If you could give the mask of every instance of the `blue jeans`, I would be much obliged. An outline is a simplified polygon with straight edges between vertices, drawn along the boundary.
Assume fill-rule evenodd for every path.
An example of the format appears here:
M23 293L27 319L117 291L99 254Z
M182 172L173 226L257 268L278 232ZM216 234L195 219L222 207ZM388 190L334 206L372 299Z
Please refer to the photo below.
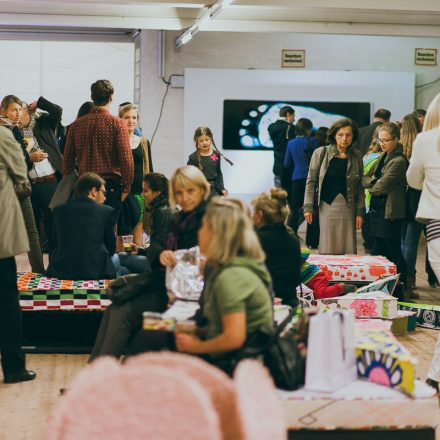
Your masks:
M121 266L119 255L116 253L112 255L111 259L116 271L116 277L121 277L119 276L125 275L129 273L127 269L125 267Z
M405 222L402 228L401 243L401 247L404 258L406 263L407 269L407 275L410 277L415 277L415 272L418 246L420 238L421 233L423 229L423 224L416 221L408 221L410 222Z
M136 273L140 274L146 271L150 267L148 259L146 256L136 255L131 255L125 252L119 253L119 258L122 269L126 271L126 273Z

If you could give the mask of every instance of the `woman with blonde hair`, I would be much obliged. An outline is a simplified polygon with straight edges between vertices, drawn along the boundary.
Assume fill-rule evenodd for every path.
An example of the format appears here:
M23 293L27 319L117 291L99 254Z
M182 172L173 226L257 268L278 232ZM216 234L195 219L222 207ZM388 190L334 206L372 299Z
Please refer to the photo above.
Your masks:
M139 276L139 292L127 301L121 304L113 304L105 310L89 363L100 356L108 355L119 358L124 351L131 336L141 328L143 311L160 312L165 311L168 300L165 284L165 266L175 266L176 262L174 251L180 249L187 249L198 245L198 233L206 207L206 202L209 196L209 184L201 171L193 166L185 166L177 169L170 180L170 201L172 206L179 208L179 212L171 220L164 248L155 252L156 258L150 261L151 270Z
M178 351L208 356L209 360L222 367L221 357L241 348L249 335L263 326L271 329L273 325L272 300L269 290L270 276L263 263L265 256L248 215L238 203L216 197L208 204L199 233L199 243L201 254L206 257L206 263L211 269L209 277L205 281L205 288L203 302L203 315L207 318L208 324L204 331L204 338L182 333L176 333L176 346Z
M255 227L261 244L266 255L265 263L272 277L274 293L276 297L281 298L283 303L293 306L297 305L296 288L300 281L301 252L299 240L296 234L285 226L286 221L289 214L289 209L287 203L288 195L286 191L281 188L272 188L270 192L259 194L252 202L253 211L252 218Z
M128 131L134 166L134 174L128 199L124 200L122 210L118 220L118 229L117 250L122 252L122 235L133 235L133 241L136 246L142 246L142 238L145 204L145 200L142 193L143 176L153 171L153 166L152 161L150 144L146 138L136 135L134 131L138 124L139 120L139 113L137 105L130 103L119 108L118 116L125 122ZM129 214L128 203L134 203L139 206L140 216L133 228L134 221Z
M438 279L440 279L440 164L440 94L438 94L430 104L424 121L423 132L418 135L413 146L413 150L407 174L408 183L411 187L422 191L416 215L416 219L426 224L428 256L431 266ZM439 336L433 359L428 374L428 380L438 387L440 379L440 336Z

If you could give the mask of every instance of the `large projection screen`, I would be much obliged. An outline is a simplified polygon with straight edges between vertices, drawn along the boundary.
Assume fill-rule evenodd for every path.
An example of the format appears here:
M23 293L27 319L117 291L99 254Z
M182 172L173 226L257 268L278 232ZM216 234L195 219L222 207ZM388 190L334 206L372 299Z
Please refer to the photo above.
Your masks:
M184 141L182 162L186 163L187 158L194 150L193 134L197 126L206 125L212 129L218 148L223 145L223 118L224 100L245 100L291 102L343 102L370 103L371 115L379 108L385 108L391 111L393 121L399 120L414 109L415 74L406 72L308 71L258 70L204 69L186 68L185 73L184 106ZM235 163L232 167L223 161L222 166L226 188L234 195L249 199L254 195L267 190L273 185L272 167L273 163L273 154L272 150L222 150Z

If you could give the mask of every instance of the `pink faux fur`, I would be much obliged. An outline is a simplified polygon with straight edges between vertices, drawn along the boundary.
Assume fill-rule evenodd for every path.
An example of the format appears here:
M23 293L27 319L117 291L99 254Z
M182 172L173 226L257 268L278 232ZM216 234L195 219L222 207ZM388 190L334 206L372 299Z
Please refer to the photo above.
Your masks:
M122 366L112 359L103 358L96 361L81 372L72 382L66 395L61 398L50 422L48 440L117 440L156 439L179 440L183 439L200 440L221 440L221 433L218 416L207 392L195 381L185 374L178 374L170 368L140 364L135 362Z
M182 373L187 375L198 383L208 392L219 418L222 432L222 436L224 440L239 440L243 438L241 423L237 409L236 392L233 380L227 376L224 372L202 360L194 356L168 352L159 352L157 353L147 353L131 358L127 361L127 365L165 366L171 369L177 373Z
M245 360L240 362L234 373L234 379L236 386L238 405L246 440L281 440L287 438L287 429L283 415L283 410L279 401L275 393L275 387L272 380L267 371L260 363L254 360Z

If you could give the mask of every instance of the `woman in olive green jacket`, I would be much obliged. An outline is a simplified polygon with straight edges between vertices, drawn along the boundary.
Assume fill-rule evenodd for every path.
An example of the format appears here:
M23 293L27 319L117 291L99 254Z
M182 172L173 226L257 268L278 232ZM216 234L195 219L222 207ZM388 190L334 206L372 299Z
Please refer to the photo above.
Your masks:
M401 231L406 214L406 172L408 165L408 161L403 153L402 147L399 142L400 131L397 125L393 123L385 123L380 126L378 133L378 141L381 145L383 152L374 165L363 179L363 186L371 192L370 210L371 216L371 234L374 240L372 255L383 255L391 261L396 264L402 282L406 284L406 266L401 249Z
M355 123L348 119L340 119L329 128L328 137L330 145L318 148L312 155L306 185L304 204L304 218L310 224L313 220L313 206L315 195L317 195L319 209L320 227L320 236L319 253L324 254L356 254L356 229L361 229L365 207L365 199L362 187L363 163L361 153L351 145L358 137L358 130Z

